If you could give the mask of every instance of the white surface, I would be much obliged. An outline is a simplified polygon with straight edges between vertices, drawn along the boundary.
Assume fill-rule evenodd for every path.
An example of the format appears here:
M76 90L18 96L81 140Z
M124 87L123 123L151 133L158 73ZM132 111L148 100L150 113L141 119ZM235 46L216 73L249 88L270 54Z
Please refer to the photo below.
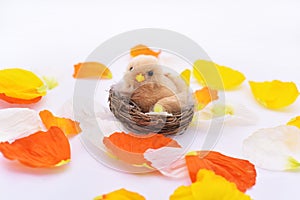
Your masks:
M201 45L215 62L232 67L243 72L249 80L255 80L259 81L277 79L288 81L294 81L300 89L299 75L300 29L300 2L296 0L283 1L209 1L183 1L179 2L154 0L145 2L141 1L81 1L50 1L46 3L39 1L1 1L0 2L0 68L7 67L22 67L32 69L42 74L46 72L54 75L59 78L60 86L51 92L39 103L32 107L37 110L48 108L57 111L67 100L72 98L74 82L71 76L73 71L73 64L85 60L89 53L100 44L114 35L134 29L150 27L171 29L187 36ZM79 137L71 138L72 162L63 168L42 170L26 168L18 163L7 161L0 155L0 200L6 200L25 199L32 200L42 199L47 200L73 199L77 200L90 199L100 194L106 193L123 187L140 193L148 199L162 200L168 198L178 186L189 183L189 179L175 180L155 174L138 175L116 172L100 164L90 156L80 143ZM256 125L248 126L225 126L222 136L214 149L228 155L241 157L243 139L259 128L271 127L286 123L291 118L300 114L300 99L288 108L278 111L265 110L253 100L247 82L239 89L225 94L232 99L236 98L259 115L259 121ZM271 199L275 200L296 199L299 195L300 173L282 172L274 172L258 169L257 184L247 192L253 199L260 200ZM201 148L200 138L193 144L193 149ZM0 102L1 107L10 107Z

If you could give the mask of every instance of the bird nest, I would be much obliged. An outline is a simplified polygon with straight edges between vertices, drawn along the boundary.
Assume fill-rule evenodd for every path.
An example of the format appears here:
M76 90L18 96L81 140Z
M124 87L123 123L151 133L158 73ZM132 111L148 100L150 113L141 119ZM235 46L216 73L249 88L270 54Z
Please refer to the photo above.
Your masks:
M182 108L181 112L169 114L161 113L145 113L141 111L143 110L131 100L127 97L121 95L119 92L115 91L111 88L109 92L109 106L111 111L115 116L128 130L133 132L142 134L153 133L158 133L166 135L178 134L182 134L187 128L192 120L194 112L194 105L190 105Z

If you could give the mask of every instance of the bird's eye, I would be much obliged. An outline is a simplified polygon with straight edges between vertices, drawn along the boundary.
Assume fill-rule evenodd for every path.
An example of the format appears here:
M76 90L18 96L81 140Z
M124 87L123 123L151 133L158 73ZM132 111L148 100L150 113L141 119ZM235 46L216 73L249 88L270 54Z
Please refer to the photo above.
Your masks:
M132 65L129 69L129 71L132 71L134 68Z
M148 76L153 76L154 72L153 74L153 71L149 71L148 74Z

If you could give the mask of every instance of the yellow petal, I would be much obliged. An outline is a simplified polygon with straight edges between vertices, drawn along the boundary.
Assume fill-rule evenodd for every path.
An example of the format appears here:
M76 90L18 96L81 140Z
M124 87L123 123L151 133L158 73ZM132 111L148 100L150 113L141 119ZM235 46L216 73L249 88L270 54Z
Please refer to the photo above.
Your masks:
M3 94L9 97L18 99L29 100L33 99L46 95L46 91L44 90L40 90L44 85L43 81L33 73L29 71L22 69L16 68L12 68L10 69L6 69L0 70L0 94Z
M296 126L296 127L300 128L300 116L298 116L290 120L287 124L288 125Z
M185 69L183 72L182 71L180 75L181 77L189 87L190 84L190 80L191 72L189 69Z
M137 193L129 191L125 189L121 189L114 191L107 194L102 195L94 198L94 200L145 200L145 198L141 195Z
M274 81L257 82L249 81L250 86L253 94L257 101L266 107L272 109L276 109L285 107L293 103L297 98L299 94L299 92L294 82L282 82L278 80L272 80Z
M197 60L194 64L193 69L193 73L197 81L201 84L205 86L207 86L213 89L219 89L219 90L223 89L227 90L228 89L232 89L240 85L245 79L245 77L241 72L237 71L225 66L221 66L210 61L202 60Z
M170 200L206 200L210 199L223 200L250 200L249 196L239 191L234 183L231 183L221 176L216 175L213 171L203 169L198 171L197 177L197 181L193 183L189 186L182 186L175 190L175 192L170 196Z

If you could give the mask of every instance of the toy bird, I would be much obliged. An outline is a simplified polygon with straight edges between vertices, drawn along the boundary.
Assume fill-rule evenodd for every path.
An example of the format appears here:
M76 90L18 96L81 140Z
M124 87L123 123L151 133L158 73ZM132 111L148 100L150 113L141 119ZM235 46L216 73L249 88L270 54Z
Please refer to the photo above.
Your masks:
M184 81L178 75L174 75L170 73L164 73L162 65L160 66L157 58L153 56L147 55L139 55L131 60L128 66L122 81L115 85L114 84L114 89L121 93L127 96L141 108L143 112L160 111L164 111L169 113L173 113L180 112L181 108L191 102L191 95L189 95L189 91L188 87Z

